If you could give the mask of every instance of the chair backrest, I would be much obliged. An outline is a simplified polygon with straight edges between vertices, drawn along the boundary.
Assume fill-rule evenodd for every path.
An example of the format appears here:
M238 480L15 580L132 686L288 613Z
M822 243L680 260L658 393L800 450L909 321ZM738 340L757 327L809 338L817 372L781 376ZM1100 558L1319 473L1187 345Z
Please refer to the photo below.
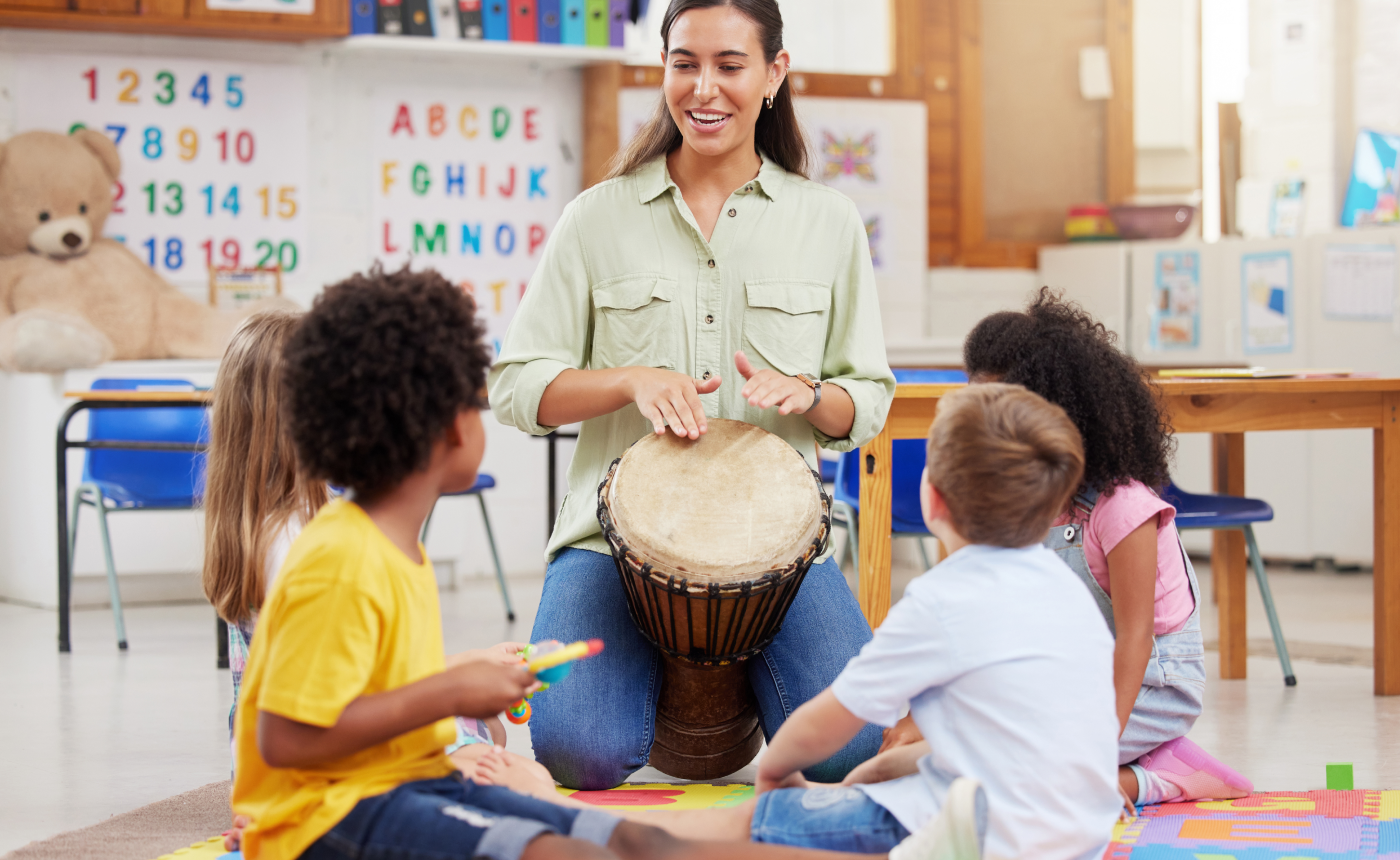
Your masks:
M202 492L205 463L205 454L189 452L137 451L115 449L88 449L82 480L104 482L121 486L132 499L151 504L191 504ZM88 436L89 441L143 441L208 443L206 409L189 407L93 409L89 411ZM104 379L94 382L92 390L194 390L195 386L185 380L159 379Z
M898 439L893 441L892 516L894 531L925 531L919 499L919 487L926 462L926 439ZM834 497L859 510L860 451L844 453L838 463ZM912 368L893 368L897 383L911 384L964 383L969 380L964 370Z
M963 383L968 382L968 377L965 371L958 369L903 368L892 368L897 383L912 384Z

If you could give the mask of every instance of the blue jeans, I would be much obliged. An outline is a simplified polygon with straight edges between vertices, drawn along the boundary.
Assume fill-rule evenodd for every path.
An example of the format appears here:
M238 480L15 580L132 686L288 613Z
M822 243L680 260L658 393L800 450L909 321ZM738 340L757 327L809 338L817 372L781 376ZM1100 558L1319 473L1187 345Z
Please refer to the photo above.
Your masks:
M660 654L633 624L613 557L588 550L564 549L550 563L531 641L554 639L564 642L597 637L607 645L600 655L577 663L565 682L533 696L530 726L535 757L566 787L588 790L613 788L648 762L653 740L662 666ZM758 703L762 731L769 740L795 709L827 688L873 634L837 565L830 560L811 568L775 639L761 655L748 661L748 677ZM838 783L855 766L873 756L881 743L880 728L868 724L848 745L830 759L804 772L812 780Z
M449 777L405 783L386 793L360 800L348 815L301 854L302 860L443 860L477 858L493 860L517 860L531 841L542 834L555 833L606 846L619 819L600 811L566 808L519 794L497 786L479 785L456 774Z
M751 841L834 851L868 854L882 854L890 851L910 834L889 811L855 788L839 787L780 789L761 794L754 808L750 829Z

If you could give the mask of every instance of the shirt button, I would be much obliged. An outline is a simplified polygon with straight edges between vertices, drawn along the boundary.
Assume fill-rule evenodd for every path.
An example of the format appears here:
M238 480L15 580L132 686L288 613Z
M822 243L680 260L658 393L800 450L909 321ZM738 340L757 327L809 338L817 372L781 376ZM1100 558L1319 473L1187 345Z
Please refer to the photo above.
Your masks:
M712 377L712 373L710 371L706 371L701 378L704 380L708 380Z
M709 259L707 264L709 268L713 269L716 265L715 261L713 259Z
M735 209L732 208L728 210L728 216L732 218L733 217L735 217L737 213Z
M754 189L752 185L748 185L744 187L746 192L750 192Z
M714 320L714 315L707 315L704 321L708 324L713 324Z

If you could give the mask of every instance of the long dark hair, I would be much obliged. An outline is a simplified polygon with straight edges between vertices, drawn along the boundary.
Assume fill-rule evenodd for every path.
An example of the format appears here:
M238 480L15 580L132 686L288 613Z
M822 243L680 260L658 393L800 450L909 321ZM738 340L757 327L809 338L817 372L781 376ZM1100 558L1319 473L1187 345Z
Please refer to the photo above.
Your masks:
M1044 286L1024 312L999 312L982 319L965 338L964 361L969 376L993 376L1004 382L1020 385L1063 408L1082 434L1085 456L1084 483L1107 495L1133 478L1154 489L1167 484L1174 445L1170 424L1159 401L1159 391L1140 365L1117 348L1115 335L1081 307Z
M758 150L789 172L806 176L810 156L806 140L795 113L790 82L786 76L773 99L773 107L761 109L755 128L755 143ZM683 13L692 9L731 6L751 20L757 28L766 63L772 63L783 46L782 38L783 22L776 0L672 0L663 19L661 30L664 51L669 51L669 32L676 19ZM663 93L652 116L614 160L607 179L626 175L655 158L669 153L681 145L683 137L670 113Z

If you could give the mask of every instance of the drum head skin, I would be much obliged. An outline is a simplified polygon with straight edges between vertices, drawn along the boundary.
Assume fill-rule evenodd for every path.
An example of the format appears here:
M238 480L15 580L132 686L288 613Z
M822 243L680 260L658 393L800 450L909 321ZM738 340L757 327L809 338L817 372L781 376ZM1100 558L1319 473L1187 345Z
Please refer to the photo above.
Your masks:
M707 432L695 441L670 433L646 436L627 450L617 467L608 499L617 533L629 547L659 569L680 574L692 581L728 582L749 579L768 571L788 567L801 557L819 533L823 511L821 489L804 459L783 439L760 428L739 421L710 418Z

